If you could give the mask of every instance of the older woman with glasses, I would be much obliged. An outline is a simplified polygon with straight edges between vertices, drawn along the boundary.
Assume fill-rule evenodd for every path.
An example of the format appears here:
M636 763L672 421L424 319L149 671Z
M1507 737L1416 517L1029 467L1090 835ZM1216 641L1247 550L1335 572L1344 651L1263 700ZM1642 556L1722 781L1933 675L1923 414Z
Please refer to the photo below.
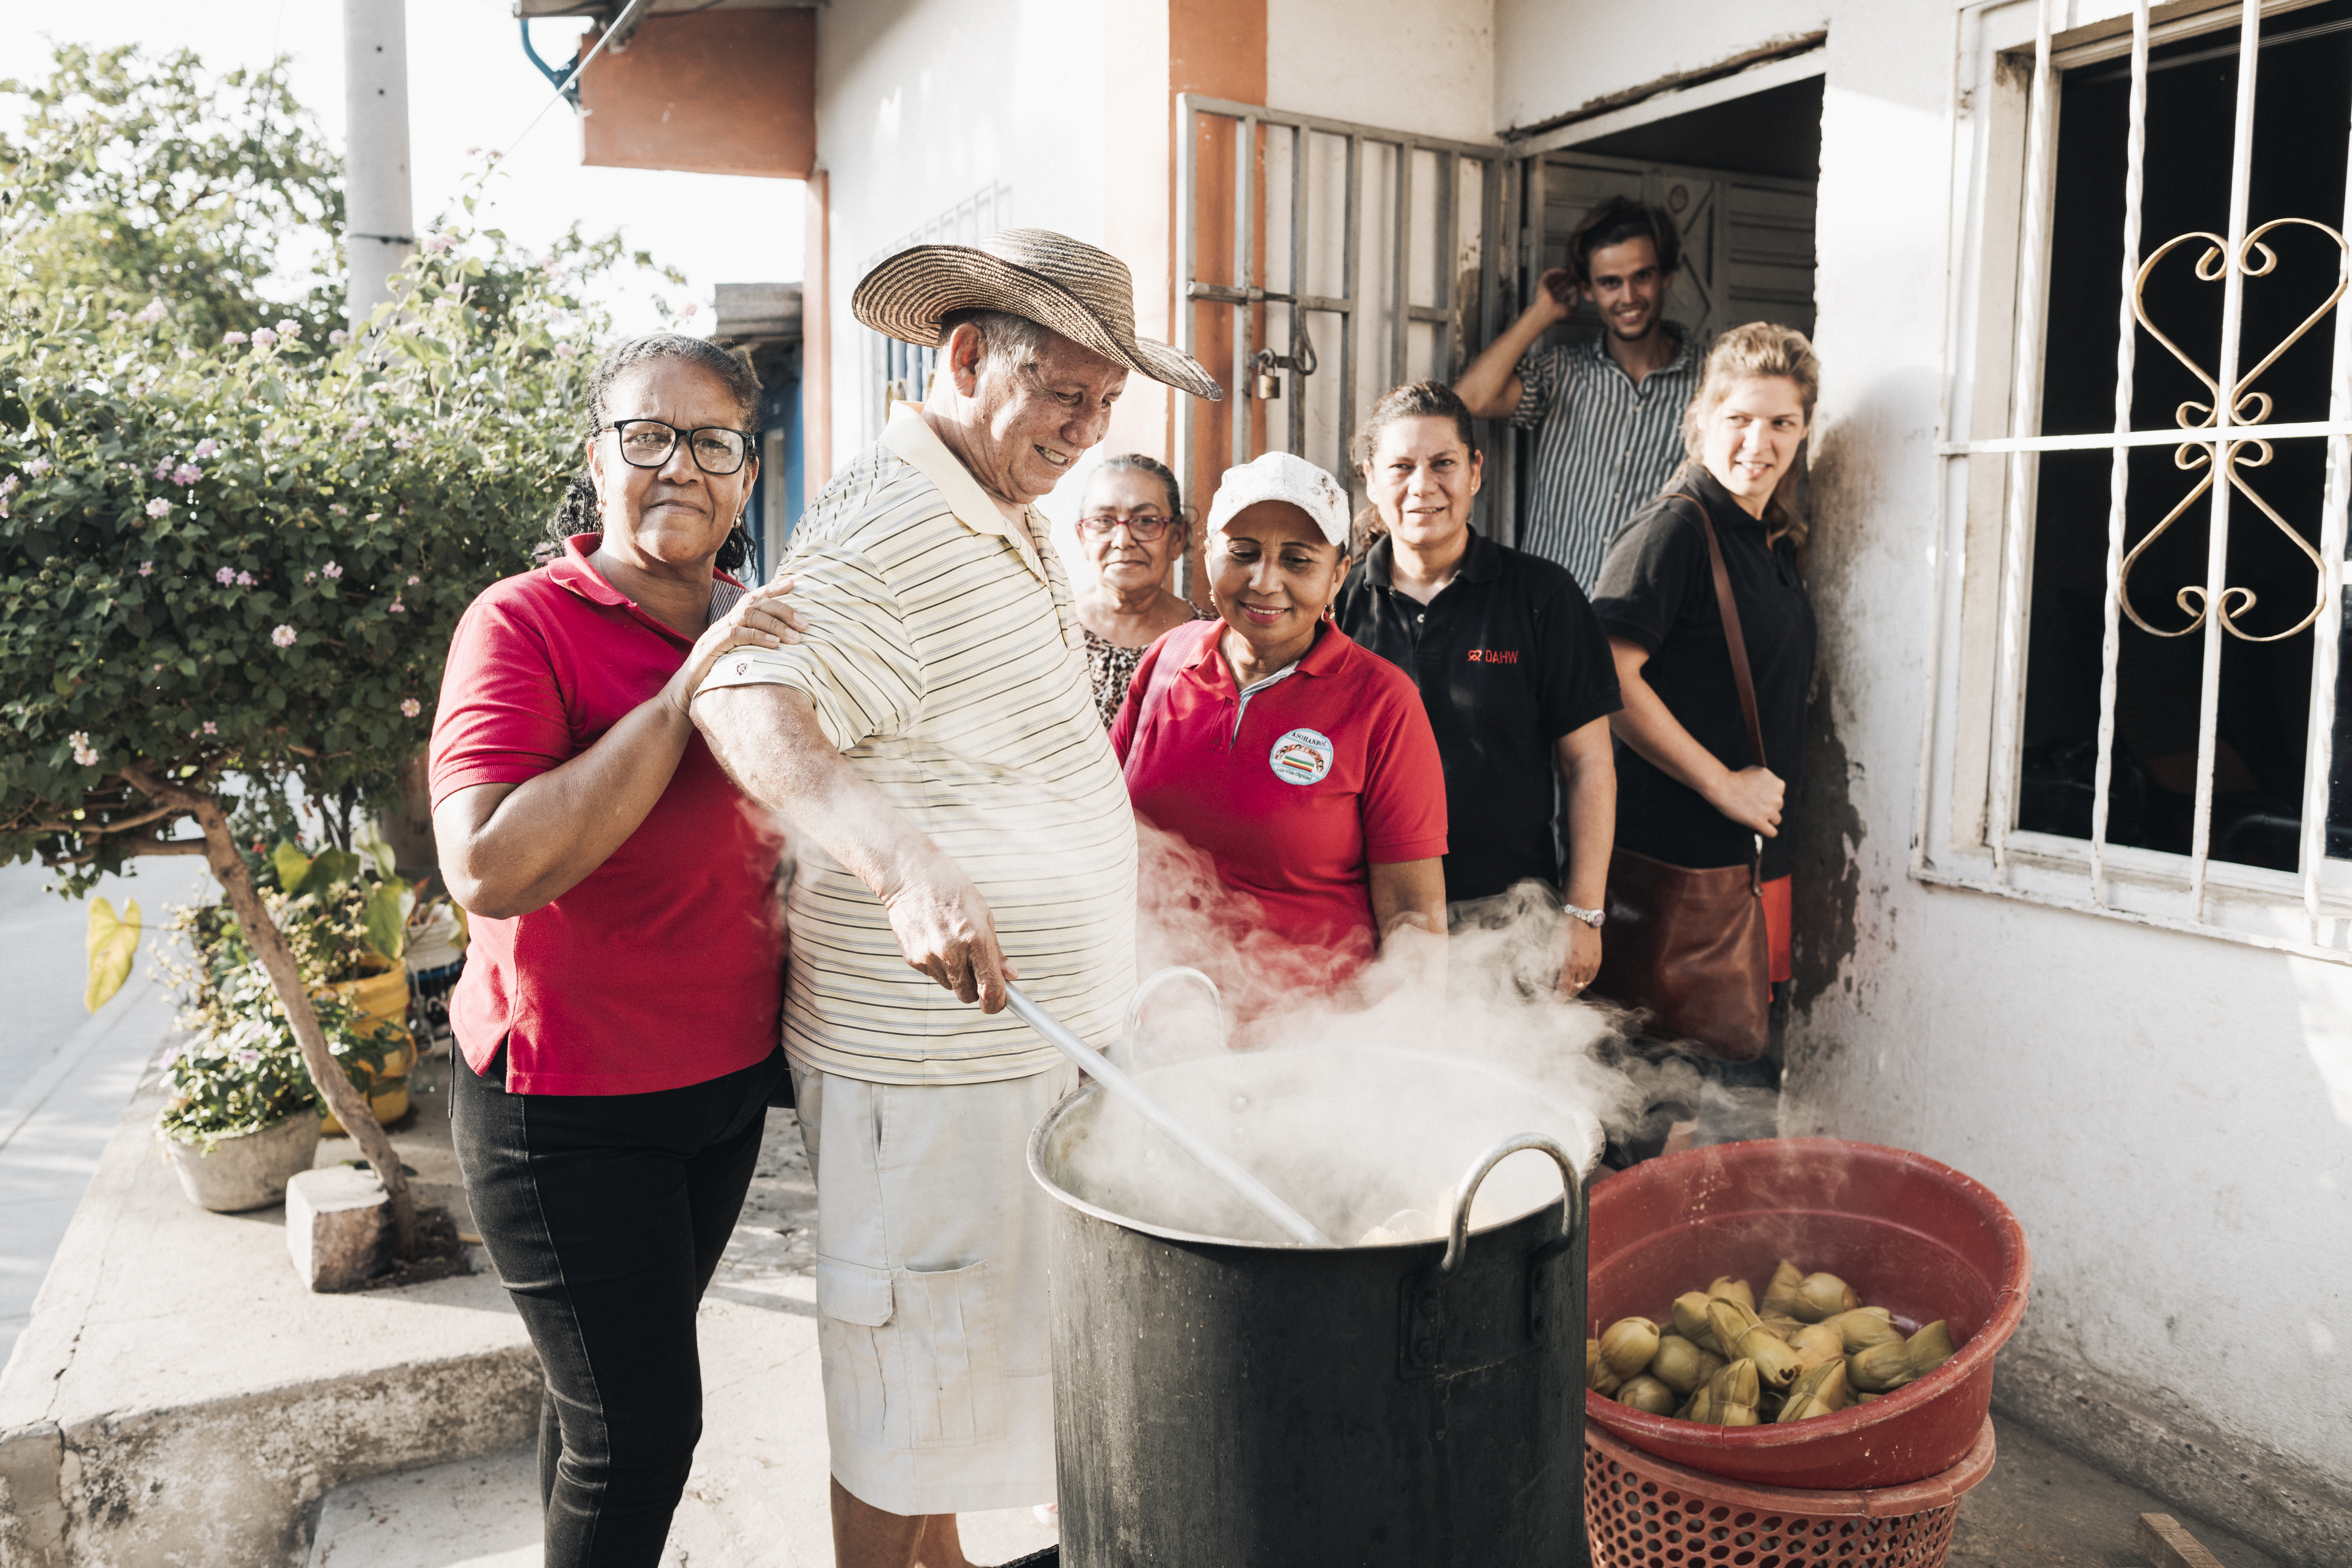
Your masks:
M1168 587L1174 564L1189 548L1190 533L1175 474L1150 457L1129 453L1108 457L1096 468L1087 485L1077 526L1080 545L1095 574L1094 582L1074 596L1097 707L1107 728L1114 723L1131 679L1145 651L1163 633L1194 619L1210 617Z
M470 961L452 999L454 1138L476 1226L530 1333L545 1373L539 1452L547 1564L656 1564L701 1428L696 1310L738 1216L760 1148L767 1103L785 1068L779 1042L784 934L774 888L782 836L730 784L688 716L688 701L712 665L734 649L771 649L799 639L783 583L749 591L726 573L749 552L737 521L757 473L749 428L761 388L748 367L706 341L663 334L622 344L591 380L586 465L555 525L564 551L545 567L496 583L471 604L453 637L431 747L431 785L442 875L472 918Z

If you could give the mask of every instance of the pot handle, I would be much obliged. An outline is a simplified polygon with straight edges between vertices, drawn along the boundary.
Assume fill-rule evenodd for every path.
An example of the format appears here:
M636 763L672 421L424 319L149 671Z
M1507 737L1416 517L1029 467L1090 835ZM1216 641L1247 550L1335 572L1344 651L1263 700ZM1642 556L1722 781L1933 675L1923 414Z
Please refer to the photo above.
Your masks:
M1228 1032L1221 992L1215 982L1202 971L1189 966L1171 966L1156 972L1142 982L1133 992L1118 1044L1115 1059L1131 1069L1135 1067L1131 1042L1139 1029L1143 1005L1150 994L1168 982L1189 980L1206 989L1214 1008L1220 1048L1223 1047Z
M1452 1274L1465 1251L1470 1211L1478 1187L1496 1166L1507 1156L1524 1150L1536 1149L1549 1154L1559 1166L1563 1179L1563 1224L1560 1237L1546 1249L1554 1252L1572 1240L1580 1205L1580 1180L1573 1162L1557 1142L1542 1133L1524 1132L1503 1139L1482 1155L1465 1177L1453 1210L1447 1247L1437 1271L1441 1277Z

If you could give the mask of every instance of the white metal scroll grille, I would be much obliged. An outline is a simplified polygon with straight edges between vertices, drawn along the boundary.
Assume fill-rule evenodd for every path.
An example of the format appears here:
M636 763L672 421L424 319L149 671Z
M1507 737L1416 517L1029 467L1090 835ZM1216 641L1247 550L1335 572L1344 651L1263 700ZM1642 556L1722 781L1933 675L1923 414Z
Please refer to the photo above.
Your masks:
M1920 877L2092 910L2115 910L2107 802L2114 780L2120 623L2125 616L2157 636L2201 637L2196 786L2184 900L2171 911L2123 910L2142 922L2205 931L2344 959L2347 909L2327 885L2326 847L2345 568L2347 469L2352 468L2352 307L2341 308L2347 274L2344 232L2352 226L2352 177L2336 226L2300 216L2248 228L2252 138L2261 52L2262 0L2240 0L2236 23L2238 68L2227 232L2161 237L2145 255L2141 224L2151 22L2148 0L2133 6L2121 274L2123 299L2112 435L2037 435L2056 88L2052 27L2055 0L2039 0L2026 131L2015 359L2008 437L1938 443L1945 463L2000 456L2009 466L2000 529L1986 839L1991 862L1989 877L1930 865L1934 730L1927 734L1913 870ZM2313 563L2311 611L2285 634L2316 637L2302 798L2299 932L2217 923L2212 906L2211 830L2223 638L2252 637L2240 621L2252 594L2225 581L2234 501L2294 538ZM2112 449L2095 793L2085 877L2077 892L2019 878L2012 841L2020 767L2034 467L2039 453ZM2241 340L2244 283L2275 263L2263 236L2289 224L2320 230L2339 246L2337 287L2284 342L2250 345ZM2196 278L2222 288L2221 352L2210 371L2176 345L2139 302L2148 271L2169 252L2197 255ZM2292 342L2325 321L2332 326L2334 357L2327 419L2271 426L2271 398L2254 384ZM2259 473L2278 441L2322 439L2327 453L2318 551L2315 552L2261 497ZM2132 379L2140 332L2179 359L2208 389L2211 402L2184 405L2172 428L2133 428ZM2126 552L2126 454L2141 446L2173 446L2183 489L2155 531ZM2132 569L2157 534L2194 514L2200 502L2210 527L2204 581L2179 586L2135 583ZM2192 18L2158 29L2169 37L2198 24ZM1938 582L1948 596L1959 567Z

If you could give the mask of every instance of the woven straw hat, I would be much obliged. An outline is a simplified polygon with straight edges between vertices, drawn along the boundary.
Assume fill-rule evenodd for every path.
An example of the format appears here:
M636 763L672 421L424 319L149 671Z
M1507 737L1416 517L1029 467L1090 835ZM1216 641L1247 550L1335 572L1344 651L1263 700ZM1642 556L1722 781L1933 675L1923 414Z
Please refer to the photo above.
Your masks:
M1171 347L1135 336L1132 275L1123 262L1103 250L1046 229L1013 228L992 234L972 246L933 244L913 247L882 261L857 284L850 304L858 321L894 339L922 346L938 346L941 318L959 310L982 309L1004 311L1035 322L1115 363L1199 397L1222 401L1223 388L1198 362Z

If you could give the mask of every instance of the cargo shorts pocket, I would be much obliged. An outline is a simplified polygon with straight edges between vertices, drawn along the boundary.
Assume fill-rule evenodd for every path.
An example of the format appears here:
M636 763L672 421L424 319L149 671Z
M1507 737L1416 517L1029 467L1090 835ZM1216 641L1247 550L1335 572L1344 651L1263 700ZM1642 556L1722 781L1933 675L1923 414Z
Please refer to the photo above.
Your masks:
M819 1258L817 1275L820 1340L827 1394L836 1417L869 1442L898 1449L950 1447L998 1439L1005 1433L1004 1399L989 1266L985 1261L949 1270L876 1269Z

